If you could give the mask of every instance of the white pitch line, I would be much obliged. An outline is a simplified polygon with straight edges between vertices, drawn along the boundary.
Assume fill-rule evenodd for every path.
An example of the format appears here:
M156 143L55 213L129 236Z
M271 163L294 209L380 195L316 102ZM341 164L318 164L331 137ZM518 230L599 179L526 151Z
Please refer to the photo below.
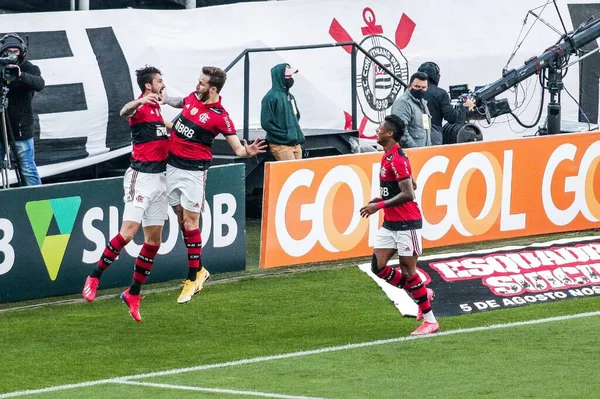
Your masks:
M272 398L287 399L326 399L319 397L296 396L292 395L278 394L256 391L249 391L226 389L201 387L176 385L157 383L151 383L135 381L113 381L121 384L143 386L159 388L194 391L217 393L222 393L236 395L242 395Z
M147 373L79 383L55 386L46 388L11 392L0 395L0 399L72 389L111 383L121 383L125 381L156 377L199 371L251 364L275 360L287 359L319 354L355 349L410 341L420 339L425 339L446 336L514 327L547 323L582 318L600 316L600 311L591 312L509 323L505 323L462 329L444 331L429 335L417 336L410 336L337 346L270 356L259 357L227 362L174 369L157 372Z

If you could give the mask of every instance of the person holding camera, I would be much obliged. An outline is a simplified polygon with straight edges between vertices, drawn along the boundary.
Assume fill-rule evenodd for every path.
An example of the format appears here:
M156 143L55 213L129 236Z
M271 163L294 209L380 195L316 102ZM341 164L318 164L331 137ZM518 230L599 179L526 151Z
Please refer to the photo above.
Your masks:
M42 90L45 85L39 67L26 60L27 54L27 46L21 37L15 33L10 33L0 39L0 57L5 58L16 58L15 63L6 65L2 83L8 87L7 129L11 129L15 144L19 167L23 178L23 185L30 186L42 184L41 183L34 157L33 119L32 100L35 92ZM5 157L5 146L0 145L1 160Z
M475 104L472 100L468 99L462 103L462 106L454 107L451 103L448 92L438 86L440 78L440 69L438 65L431 60L420 65L418 71L427 74L428 78L428 88L424 95L424 99L427 101L427 105L431 115L431 122L432 126L431 137L432 145L439 145L444 143L443 136L442 122L444 119L451 124L464 124L468 114L474 108Z

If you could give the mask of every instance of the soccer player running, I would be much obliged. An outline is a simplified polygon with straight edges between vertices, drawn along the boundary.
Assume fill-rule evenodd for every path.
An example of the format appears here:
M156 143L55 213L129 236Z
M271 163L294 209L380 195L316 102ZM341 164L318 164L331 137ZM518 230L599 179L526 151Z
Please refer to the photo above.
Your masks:
M251 157L266 151L264 140L257 139L250 145L244 139L241 143L228 113L222 106L220 93L226 81L227 75L222 69L215 67L203 67L201 75L196 86L196 90L186 97L168 97L165 92L163 101L170 106L183 109L175 122L171 131L171 139L167 169L168 200L178 218L188 252L188 274L177 303L188 303L194 294L199 292L210 275L201 263L202 243L200 226L205 194L207 174L212 158L211 146L214 140L219 134L223 134L237 156L242 157Z
M124 202L123 221L119 233L110 240L96 266L86 280L82 292L84 298L90 303L94 300L102 274L116 259L125 245L133 239L142 224L144 236L144 243L135 262L131 286L121 294L122 301L128 306L130 315L137 321L142 322L139 310L141 285L146 282L161 243L161 236L164 223L168 216L168 206L166 194L166 166L169 142L167 128L162 116L159 101L161 92L165 87L160 70L149 65L135 71L138 84L142 93L138 98L126 104L120 112L121 116L129 119L132 141L131 163L124 177Z
M372 261L372 272L391 285L405 289L415 300L419 308L417 319L425 320L411 335L421 335L433 333L439 331L439 325L431 309L430 302L433 296L433 291L427 288L416 270L418 256L421 255L421 241L422 215L415 199L416 184L413 179L409 159L400 147L399 142L405 131L405 125L399 117L393 114L386 117L377 130L377 143L383 146L385 152L381 161L380 176L380 189L381 197L376 198L360 209L361 217L368 217L383 208L384 213L384 222L377 234ZM400 268L392 268L386 264L398 252Z

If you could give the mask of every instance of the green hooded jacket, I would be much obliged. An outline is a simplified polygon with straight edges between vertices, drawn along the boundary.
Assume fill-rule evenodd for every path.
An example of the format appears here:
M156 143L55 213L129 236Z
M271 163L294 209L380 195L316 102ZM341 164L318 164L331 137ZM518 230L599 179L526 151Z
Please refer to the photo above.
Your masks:
M287 64L283 63L275 66L271 69L272 87L263 98L261 104L261 127L266 131L266 142L273 144L288 145L292 146L305 143L305 138L299 125L300 114L294 97L285 86L285 71Z

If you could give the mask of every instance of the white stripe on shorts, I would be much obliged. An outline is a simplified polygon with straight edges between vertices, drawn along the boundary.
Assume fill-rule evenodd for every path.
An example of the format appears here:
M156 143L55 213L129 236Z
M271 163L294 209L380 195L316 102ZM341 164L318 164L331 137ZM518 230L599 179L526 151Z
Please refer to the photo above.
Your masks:
M421 254L421 249L419 245L419 242L417 232L414 230L410 230L411 237L413 242L414 250L415 255L420 256Z

